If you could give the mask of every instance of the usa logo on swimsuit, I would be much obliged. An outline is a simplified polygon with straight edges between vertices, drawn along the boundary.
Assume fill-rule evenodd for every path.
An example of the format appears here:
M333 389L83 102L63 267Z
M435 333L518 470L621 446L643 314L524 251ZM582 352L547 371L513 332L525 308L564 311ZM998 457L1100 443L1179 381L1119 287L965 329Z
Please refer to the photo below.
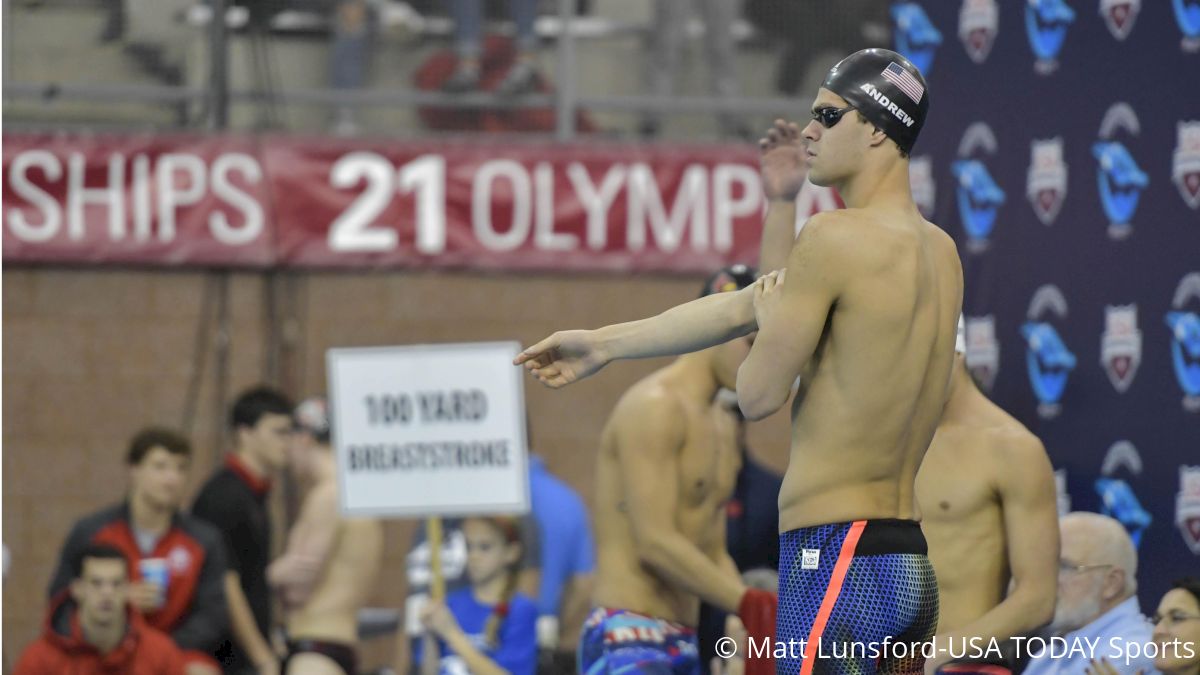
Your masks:
M1153 520L1152 516L1141 504L1129 483L1117 474L1124 468L1132 478L1142 474L1142 461L1136 448L1129 440L1121 440L1114 443L1106 453L1101 470L1101 477L1096 480L1095 489L1101 500L1101 514L1112 517L1123 525L1129 534L1135 547L1139 547L1142 536Z
M1137 115L1129 104L1120 101L1108 109L1103 118L1099 134L1100 140L1093 145L1093 155L1097 161L1097 178L1102 207L1110 223L1108 230L1110 238L1118 240L1128 237L1132 232L1132 220L1136 212L1142 191L1148 186L1149 177L1138 165L1136 161L1124 144L1113 139L1119 131L1133 137L1140 135L1140 125Z
M928 219L933 219L935 204L936 186L933 177L933 162L929 155L911 158L909 163L910 175L910 185L913 199L922 215Z
M1180 465L1180 490L1176 498L1176 507L1175 522L1188 548L1196 555L1200 555L1200 466Z
M965 332L966 350L964 355L967 367L976 381L987 392L992 391L999 367L999 343L996 337L994 315L975 316L965 316Z
M1110 32L1117 39L1123 41L1128 37L1132 30L1141 7L1141 0L1100 0L1099 7L1099 12Z
M942 43L942 35L933 25L921 6L913 2L902 2L892 6L891 15L894 23L895 51L907 57L925 77L929 76L936 50Z
M996 0L963 0L959 15L958 35L968 55L974 63L981 64L986 61L994 43L998 30L998 9Z
M1075 18L1075 11L1062 0L1027 0L1025 15L1026 30L1031 48L1037 59L1035 63L1035 72L1042 75L1047 75L1055 71L1058 65L1057 59L1065 41L1068 28Z
M1128 390L1137 372L1142 352L1142 333L1137 327L1137 304L1120 306L1106 306L1105 329L1101 339L1101 364L1108 376L1110 382L1118 392L1123 393Z
M1175 15L1177 23L1184 36L1180 47L1186 52L1195 52L1200 51L1200 0L1172 0Z
M1178 141L1173 153L1173 167L1172 176L1186 204L1193 209L1200 208L1200 121L1181 121L1177 123Z
M997 150L997 143L994 133L986 123L977 122L969 126L959 144L958 153L959 159L950 166L957 183L956 200L963 227L968 237L967 250L973 253L980 253L988 249L988 239L995 224L999 209L1005 200L1005 194L992 177L987 167L980 157L995 154Z
M1171 352L1175 373L1180 386L1184 390L1183 408L1189 412L1200 412L1200 272L1191 272L1182 279L1175 292L1172 303L1173 311L1167 312L1166 321L1172 335Z
M1067 303L1064 296L1056 286L1048 284L1038 288L1033 295L1027 314L1027 322L1020 328L1027 345L1026 361L1028 374L1033 392L1039 403L1037 410L1041 419L1052 419L1061 412L1060 401L1065 391L1069 376L1076 365L1076 357L1067 347L1050 319L1061 321L1067 317Z
M1045 140L1034 139L1031 144L1031 160L1027 175L1027 196L1039 220L1045 225L1050 226L1058 216L1067 192L1067 166L1063 159L1063 142L1061 136Z

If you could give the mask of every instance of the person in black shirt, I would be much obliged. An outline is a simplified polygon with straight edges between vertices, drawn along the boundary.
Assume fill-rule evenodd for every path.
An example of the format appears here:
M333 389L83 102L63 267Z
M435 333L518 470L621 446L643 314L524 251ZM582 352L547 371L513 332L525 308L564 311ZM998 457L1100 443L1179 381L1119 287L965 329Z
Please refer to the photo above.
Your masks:
M272 475L283 467L292 427L292 404L285 395L265 387L258 387L241 394L232 407L230 421L234 434L234 451L227 456L225 464L203 486L192 508L194 515L215 525L224 535L229 558L229 569L225 581L231 631L216 655L228 675L279 675L280 660L270 644L270 591L265 577L270 554L270 525L266 501Z

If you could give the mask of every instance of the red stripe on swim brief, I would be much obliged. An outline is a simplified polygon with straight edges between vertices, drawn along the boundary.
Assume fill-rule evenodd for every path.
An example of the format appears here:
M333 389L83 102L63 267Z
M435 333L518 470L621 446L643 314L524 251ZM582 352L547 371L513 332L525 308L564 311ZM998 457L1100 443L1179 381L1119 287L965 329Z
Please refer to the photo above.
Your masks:
M800 675L811 675L815 662L815 655L818 645L818 640L823 633L829 618L840 594L849 567L853 558L856 546L867 523L867 520L853 522L842 545L826 591L804 648L803 659Z

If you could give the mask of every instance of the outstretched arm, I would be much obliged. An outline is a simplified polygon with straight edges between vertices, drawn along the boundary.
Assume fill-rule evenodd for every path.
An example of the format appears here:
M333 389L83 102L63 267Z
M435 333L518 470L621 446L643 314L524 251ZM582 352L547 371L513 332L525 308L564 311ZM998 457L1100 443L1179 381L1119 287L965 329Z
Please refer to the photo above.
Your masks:
M735 292L717 293L677 306L651 318L607 326L594 330L578 330L557 332L521 352L514 361L514 365L523 365L542 383L552 388L558 388L589 376L613 360L675 355L702 350L750 333L756 328L753 299L753 286Z

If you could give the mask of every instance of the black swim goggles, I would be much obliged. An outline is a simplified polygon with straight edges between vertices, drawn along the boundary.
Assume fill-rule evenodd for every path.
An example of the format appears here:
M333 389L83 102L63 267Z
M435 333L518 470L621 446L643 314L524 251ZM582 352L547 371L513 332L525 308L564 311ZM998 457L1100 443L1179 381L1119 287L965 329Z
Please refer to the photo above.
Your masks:
M816 109L811 112L812 119L820 124L825 128L831 128L838 123L843 116L854 109L853 105L840 109L830 106Z

